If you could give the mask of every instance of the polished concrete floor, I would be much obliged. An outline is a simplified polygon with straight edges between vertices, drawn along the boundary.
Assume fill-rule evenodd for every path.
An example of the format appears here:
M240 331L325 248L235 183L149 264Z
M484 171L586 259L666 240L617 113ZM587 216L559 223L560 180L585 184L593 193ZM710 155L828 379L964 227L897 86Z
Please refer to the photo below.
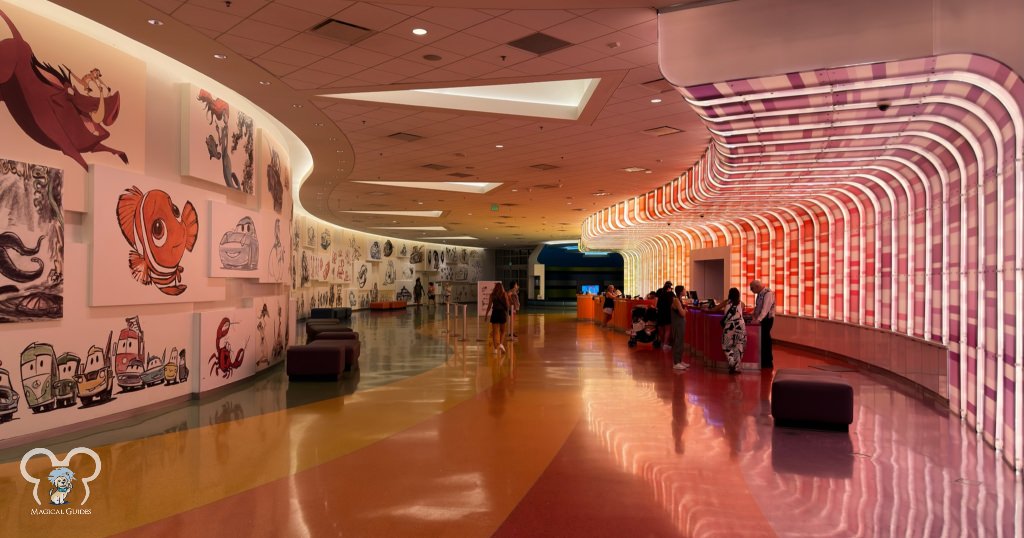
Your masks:
M683 374L671 371L670 351L626 347L626 337L561 313L526 315L517 321L519 338L504 355L488 350L480 338L487 328L471 317L467 335L446 334L445 317L424 309L387 313L358 313L352 323L364 339L360 374L335 383L288 383L280 366L221 394L47 444L56 450L85 445L96 449L104 463L101 475L92 483L89 514L54 516L32 515L31 487L21 478L17 460L27 447L0 452L0 536L390 536L1024 536L1024 490L1013 473L941 406L922 400L886 379L854 371L840 374L855 386L855 421L848 433L773 428L769 408L771 372L730 375L696 366ZM808 353L778 348L777 367L808 367L829 362Z

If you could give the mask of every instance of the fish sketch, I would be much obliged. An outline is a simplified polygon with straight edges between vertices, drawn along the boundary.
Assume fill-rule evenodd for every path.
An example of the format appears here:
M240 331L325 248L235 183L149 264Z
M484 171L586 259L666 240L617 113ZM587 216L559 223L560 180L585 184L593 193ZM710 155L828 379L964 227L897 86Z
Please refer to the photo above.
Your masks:
M199 223L197 212L190 201L186 201L183 209L179 210L167 193L156 189L144 193L135 185L118 197L117 217L123 236L131 247L128 257L128 264L134 278L143 285L153 285L164 294L175 296L182 294L188 286L181 283L184 268L180 265L185 251L193 251L198 237Z

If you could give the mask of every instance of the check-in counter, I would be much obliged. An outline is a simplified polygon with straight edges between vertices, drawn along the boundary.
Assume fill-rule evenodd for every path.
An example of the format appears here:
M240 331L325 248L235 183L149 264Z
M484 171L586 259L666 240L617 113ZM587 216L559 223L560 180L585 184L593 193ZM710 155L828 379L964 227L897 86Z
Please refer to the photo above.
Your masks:
M705 366L726 369L728 365L721 343L723 330L721 324L724 313L691 308L687 309L684 342L697 360L702 360ZM747 339L743 357L741 361L741 370L760 370L760 326L746 324Z
M656 300L632 299L616 299L615 306L611 323L614 328L623 331L629 331L632 327L632 312L635 307L640 306L656 306Z
M580 294L577 297L577 318L580 320L597 320L599 321L603 319L600 314L601 310L601 303L603 299L600 295Z

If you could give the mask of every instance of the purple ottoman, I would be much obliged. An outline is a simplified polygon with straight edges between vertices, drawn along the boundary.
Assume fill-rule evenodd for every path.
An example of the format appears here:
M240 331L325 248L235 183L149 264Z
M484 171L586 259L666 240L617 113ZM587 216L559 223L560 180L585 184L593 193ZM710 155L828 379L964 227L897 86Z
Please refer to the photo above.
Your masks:
M853 420L853 390L851 385L839 376L822 373L810 373L806 370L797 370L783 369L778 371L772 383L771 398L771 412L777 426L802 425L847 429Z
M290 379L314 378L330 378L337 379L345 369L346 352L343 346L306 345L288 347L286 370Z

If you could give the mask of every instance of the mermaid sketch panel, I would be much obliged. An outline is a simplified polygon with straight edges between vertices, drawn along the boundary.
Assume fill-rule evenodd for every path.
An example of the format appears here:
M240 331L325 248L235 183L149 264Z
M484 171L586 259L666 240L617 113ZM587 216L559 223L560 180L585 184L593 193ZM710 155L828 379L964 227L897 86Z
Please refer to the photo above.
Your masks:
M240 191L251 195L255 194L255 127L251 117L220 97L216 91L192 85L183 85L182 159L182 174L222 185L230 189Z
M64 251L64 224L62 206L63 171L45 166L4 159L0 159L0 323L55 319L63 317Z
M92 191L92 207L86 218L86 229L92 229L92 260L89 301L90 306L100 306L224 300L225 284L208 278L211 253L210 228L209 205L202 202L211 198L209 192L105 167L93 167L89 180Z

